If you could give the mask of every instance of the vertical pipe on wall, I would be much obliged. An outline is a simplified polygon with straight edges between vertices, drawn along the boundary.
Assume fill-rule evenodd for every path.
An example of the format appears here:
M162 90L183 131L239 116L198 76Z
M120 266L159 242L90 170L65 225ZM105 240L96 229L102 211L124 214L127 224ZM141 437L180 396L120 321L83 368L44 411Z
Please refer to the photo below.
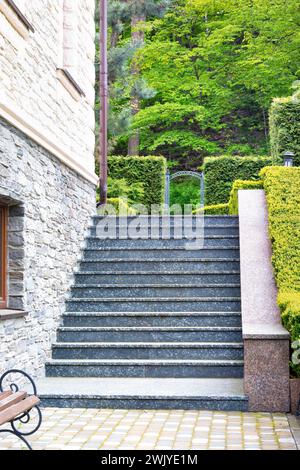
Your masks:
M107 49L107 0L100 0L99 10L100 8L100 128L100 136L99 140L100 152L99 151L100 159L100 204L106 204L107 200L107 184L108 168L107 164L108 144L108 76Z

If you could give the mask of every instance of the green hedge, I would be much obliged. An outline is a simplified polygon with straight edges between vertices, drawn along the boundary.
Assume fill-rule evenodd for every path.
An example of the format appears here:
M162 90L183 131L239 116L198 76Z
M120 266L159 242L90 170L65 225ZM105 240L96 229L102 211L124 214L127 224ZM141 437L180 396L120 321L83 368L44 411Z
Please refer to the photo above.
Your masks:
M262 170L261 175L266 193L269 213L269 223L270 235L273 246L273 262L276 279L279 290L278 302L282 312L283 323L290 333L293 341L300 339L300 190L300 168L294 168L274 167ZM300 365L292 365L293 371L300 377Z
M228 212L229 208L228 204L218 204L216 205L206 206L203 208L198 209L193 213L198 214L200 214L204 212L205 215L228 215Z
M244 157L223 156L219 157L207 157L204 161L205 183L205 205L222 204L228 202L233 183L236 180L259 180L259 172L263 167L271 165L273 161L272 157Z
M293 151L295 154L295 165L300 167L300 103L294 98L290 97L286 98L275 99L271 105L270 114L270 134L271 152L274 159L283 158L282 155L285 151Z
M108 198L107 201L107 205L99 207L98 212L99 215L115 215L113 211L110 211L110 205L116 211L116 215L136 215L136 210L135 210L128 205L126 201L125 201L121 198Z
M125 179L129 185L138 182L143 183L144 195L142 200L137 202L145 205L149 210L152 204L161 204L164 202L166 170L167 168L166 159L163 157L150 156L146 157L135 157L111 156L108 159L109 176L113 179Z
M262 181L248 181L236 180L233 184L233 186L230 194L229 205L228 212L229 210L229 215L237 215L238 213L238 191L242 189L263 189L263 185Z

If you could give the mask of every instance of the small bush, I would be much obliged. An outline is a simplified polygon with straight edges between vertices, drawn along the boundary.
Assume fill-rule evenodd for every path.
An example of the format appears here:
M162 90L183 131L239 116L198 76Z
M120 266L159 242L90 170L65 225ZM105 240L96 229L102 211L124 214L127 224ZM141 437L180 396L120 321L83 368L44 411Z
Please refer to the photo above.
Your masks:
M205 204L209 205L216 204L223 204L228 202L233 183L236 180L259 180L259 173L262 168L273 164L273 160L272 157L252 157L225 156L221 157L207 157L204 161L205 185Z
M271 167L263 169L261 173L267 199L269 215L269 227L273 248L273 257L272 257L277 285L279 290L278 302L282 312L283 323L289 331L293 342L300 339L300 190L300 168ZM295 365L292 370L300 376L300 366Z
M107 200L107 204L98 208L98 214L101 215L136 215L136 211L128 205L126 201L125 201L121 198L108 198ZM111 206L114 210L112 214L111 208Z
M274 159L278 159L283 160L283 153L286 151L292 151L295 155L295 165L300 167L300 103L298 98L298 100L292 97L275 99L271 105L270 114L270 134L271 152Z
M227 204L218 204L216 205L206 206L203 208L198 209L195 211L193 212L196 214L200 214L204 212L205 215L228 215L229 209L229 205Z
M137 204L144 198L144 188L143 183L138 182L129 184L125 178L118 179L114 179L108 176L108 199L122 198L127 199L130 205Z
M262 181L248 181L236 180L233 184L232 190L231 190L228 208L229 215L237 215L238 213L238 191L242 189L263 189L263 185Z
M140 200L135 200L135 203L144 204L149 210L152 204L156 204L160 205L164 202L165 186L166 170L167 166L165 157L148 156L150 157L135 157L109 156L108 160L109 176L115 180L125 179L129 187L130 186L137 183L142 184L144 193Z

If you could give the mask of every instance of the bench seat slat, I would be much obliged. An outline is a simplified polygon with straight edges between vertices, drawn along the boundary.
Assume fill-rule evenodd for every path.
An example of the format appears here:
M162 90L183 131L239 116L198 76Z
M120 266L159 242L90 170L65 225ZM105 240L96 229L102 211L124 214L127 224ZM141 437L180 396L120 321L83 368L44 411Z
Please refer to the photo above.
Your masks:
M40 400L35 396L31 396L20 402L1 412L0 413L0 426L15 419L16 418L21 415L25 412L30 410L35 406L37 406L40 402Z
M10 395L2 400L0 400L0 412L18 403L23 400L27 397L27 392L17 392L11 395Z
M9 396L13 394L14 393L10 390L8 391L7 391L0 393L0 401Z

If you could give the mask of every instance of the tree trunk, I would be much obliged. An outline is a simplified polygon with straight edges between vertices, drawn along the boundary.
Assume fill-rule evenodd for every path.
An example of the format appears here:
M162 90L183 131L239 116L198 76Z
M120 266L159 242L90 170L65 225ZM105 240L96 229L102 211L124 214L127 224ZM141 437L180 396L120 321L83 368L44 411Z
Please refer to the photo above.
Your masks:
M143 43L145 36L143 31L136 29L136 27L140 22L144 22L146 19L145 15L141 15L139 16L133 16L131 23L132 33L132 40L133 44ZM128 155L133 156L139 156L139 147L140 141L138 132L134 132L129 138L128 147ZM140 100L138 96L137 97L133 91L131 101L131 110L133 118L139 111L140 109ZM139 69L136 63L133 62L131 70L131 74L135 77L138 78L139 73Z

